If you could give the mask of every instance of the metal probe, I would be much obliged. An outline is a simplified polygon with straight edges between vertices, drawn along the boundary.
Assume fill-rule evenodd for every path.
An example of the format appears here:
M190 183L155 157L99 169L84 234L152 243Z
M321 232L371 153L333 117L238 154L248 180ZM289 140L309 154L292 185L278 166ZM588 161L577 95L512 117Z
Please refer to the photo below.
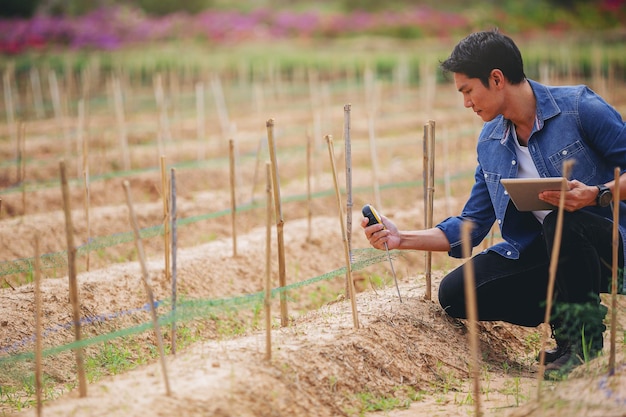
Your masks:
M369 219L367 226L379 223L384 225L380 217L374 207L369 204L363 205L362 212L363 216ZM384 244L387 255L393 276L400 302L402 301L395 271L386 241Z

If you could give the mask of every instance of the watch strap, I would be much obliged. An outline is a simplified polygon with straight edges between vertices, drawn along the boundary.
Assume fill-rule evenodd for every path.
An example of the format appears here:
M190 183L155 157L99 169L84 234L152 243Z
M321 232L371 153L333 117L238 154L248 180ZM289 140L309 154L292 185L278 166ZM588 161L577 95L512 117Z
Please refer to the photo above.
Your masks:
M602 196L608 192L610 193L610 188L603 184L599 184L595 186L598 188L598 193L596 197L596 205L599 206L603 206L601 203Z

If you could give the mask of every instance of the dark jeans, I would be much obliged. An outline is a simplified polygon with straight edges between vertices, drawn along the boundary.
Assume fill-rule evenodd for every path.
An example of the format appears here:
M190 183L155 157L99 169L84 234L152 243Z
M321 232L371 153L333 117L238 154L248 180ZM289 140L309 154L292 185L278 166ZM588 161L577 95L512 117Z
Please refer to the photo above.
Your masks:
M558 212L554 211L547 216L543 224L543 235L521 253L519 259L507 259L492 251L481 252L472 258L475 278L479 320L491 321L500 320L523 326L537 326L544 321L550 257ZM574 303L588 302L601 292L608 292L612 274L612 222L604 218L587 212L564 213L561 243L555 285L555 302ZM439 287L439 303L451 317L466 318L464 286L464 265L445 276ZM618 267L622 269L624 262L620 237Z

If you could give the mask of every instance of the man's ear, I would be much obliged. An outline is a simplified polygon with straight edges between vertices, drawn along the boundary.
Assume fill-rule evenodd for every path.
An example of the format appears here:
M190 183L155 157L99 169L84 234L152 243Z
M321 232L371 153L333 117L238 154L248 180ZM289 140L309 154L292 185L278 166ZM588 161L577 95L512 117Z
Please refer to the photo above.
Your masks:
M492 70L490 75L493 80L496 87L499 87L503 85L504 80L504 76L501 70L497 69L493 69L495 70Z

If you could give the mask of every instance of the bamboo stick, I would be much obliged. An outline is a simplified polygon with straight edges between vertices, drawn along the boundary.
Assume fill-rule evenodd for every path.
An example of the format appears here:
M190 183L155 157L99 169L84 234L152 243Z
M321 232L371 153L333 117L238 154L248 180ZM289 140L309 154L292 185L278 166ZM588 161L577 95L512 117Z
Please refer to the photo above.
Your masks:
M260 168L262 154L262 150L264 143L264 139L260 139L258 143L256 154L255 162L255 166L252 183L252 186L250 202L254 202L254 196Z
M175 122L179 120L180 112L180 108L179 104L181 92L181 83L178 71L174 70L169 70L168 73L169 86L170 94L170 98L169 102L171 105L172 120ZM166 117L170 118L167 114L167 106L164 107ZM179 133L177 137L183 136Z
M266 163L266 257L265 286L264 284L265 292L264 301L266 332L266 347L265 360L271 360L272 345L271 338L271 231L272 209L272 172L270 163Z
M447 128L444 124L443 129L443 140L439 140L442 144L443 150L443 156L444 172L443 177L444 187L445 205L446 209L445 213L446 217L451 215L452 210L451 209L452 192L451 189L451 177L449 145L450 136Z
M173 316L171 332L172 348L172 353L176 354L176 329L177 289L177 214L176 179L176 170L172 167L171 172L170 186L171 188L170 194L171 204L170 218L171 224L171 259L172 299L172 316Z
M36 402L36 413L38 417L42 416L43 405L42 366L42 353L43 349L42 332L42 318L41 282L40 249L39 238L36 234L35 239L34 273L35 289L34 293L35 303L35 380Z
M159 138L161 139L160 148L161 155L164 153L164 142L170 143L172 138L165 100L165 94L163 84L163 78L161 74L157 73L154 79L154 89L155 99L159 116Z
M211 86L215 102L217 109L221 127L223 136L227 137L230 136L231 130L231 124L229 118L228 112L226 106L224 95L220 78L214 74L211 78Z
M78 116L79 121L77 130L78 134L78 143L82 143L82 174L84 181L84 198L86 225L86 240L88 244L91 239L90 208L90 189L89 166L89 146L87 137L84 133L85 119L85 100L81 99L78 104ZM90 251L87 251L86 258L86 271L90 271Z
M33 102L35 109L35 114L38 119L45 118L45 113L43 101L43 97L40 77L39 72L37 68L33 66L30 70L29 74L33 96Z
M64 118L62 107L61 94L59 86L57 77L55 71L51 70L49 73L49 85L52 101L54 114L58 129L61 131L61 135L64 139L66 147L66 154L68 158L71 154L71 145L69 136L66 131L65 127Z
M72 307L73 320L75 336L75 339L78 343L81 339L80 306L75 259L76 257L76 249L74 242L73 230L74 230L71 214L69 188L67 178L65 161L60 161L61 180L66 226L66 232L68 263L69 291L70 300ZM84 366L83 348L75 348L75 356L77 367L79 386L79 393L80 397L87 397L87 385Z
M75 128L76 140L76 155L82 155L82 159L81 164L77 164L76 168L77 172L77 178L81 178L84 170L84 143L85 109L85 103L83 99L79 99L77 103L77 115Z
M17 141L18 132L17 131L18 129L16 125L15 110L14 100L11 83L13 70L12 68L4 71L3 76L3 81L4 99L5 103L6 111L7 122L10 134L10 138L14 141Z
M171 247L170 234L170 210L169 206L170 198L170 189L167 177L167 171L165 159L165 156L161 156L160 160L161 180L163 219L163 225L164 231L163 235L164 245L164 273L166 282L171 281L171 268L170 264L171 256L170 251ZM172 353L175 354L175 340L172 336Z
M134 238L142 272L142 279L150 308L154 330L156 335L158 348L161 361L162 370L166 389L166 393L169 397L171 393L165 358L165 353L163 345L163 341L154 304L155 302L146 265L144 249L140 235L138 225L131 198L129 182L126 180L122 183L125 190L127 204L129 211L129 220L134 233Z
M380 195L380 190L378 168L378 155L375 132L374 125L374 118L371 114L368 119L369 142L370 154L372 166L372 184L374 195L374 200L376 203L376 207L382 208L382 203Z
M87 103L90 99L91 89L91 70L90 66L84 66L81 71L81 90L80 94L83 100Z
M546 298L546 307L544 317L544 324L547 329L550 323L550 317L552 310L554 290L556 277L556 273L558 266L558 260L562 235L563 212L564 212L565 193L567 190L567 185L565 182L562 186L557 215L557 220L553 245L550 258L549 273L549 279ZM547 334L544 330L542 333L539 360L537 395L537 402L539 403L541 399L541 394L542 382L544 377L545 367L545 354L547 338ZM569 176L573 162L570 160L564 162L562 170L564 178L569 178Z
M282 212L279 177L276 153L276 147L274 139L274 119L269 119L266 124L268 135L268 145L272 169L274 203L277 231L278 257L279 263L279 285L282 289L286 286L286 280L284 248L284 234L283 236L284 222ZM287 295L285 290L283 289L280 294L281 324L284 327L288 325Z
M122 153L121 158L124 170L128 171L131 167L130 157L124 110L124 103L121 83L118 77L113 77L112 82L113 93L116 118L121 149Z
M359 329L359 322L356 304L354 282L352 278L352 273L351 262L345 224L343 220L343 209L341 201L341 194L339 188L334 155L332 135L326 135L325 139L327 143L334 181L338 209L338 213L340 221L345 252L346 271L346 277L348 292L347 296L350 298L352 311L353 325L355 329Z
M435 122L431 119L424 127L424 168L423 172L424 178L424 198L425 228L428 229L433 226L433 204L434 182L434 150L435 128ZM432 251L425 251L425 277L426 281L425 300L431 300L432 296Z
M231 213L233 252L233 257L237 257L237 240L236 219L237 215L236 211L237 207L236 202L236 187L235 164L235 149L234 140L230 138L229 143L229 154L230 176L230 185L231 207Z
M471 372L473 383L473 393L475 409L474 415L478 417L482 416L480 396L480 353L477 324L478 316L475 281L473 265L473 261L471 258L472 247L470 235L472 224L470 221L464 221L462 228L463 257L468 259L464 265L464 288L466 307L466 312L468 323L471 355L472 359Z
M26 187L25 178L26 174L25 155L25 123L21 120L19 124L18 137L18 168L19 172L18 176L21 190L22 215L26 215Z
M196 123L198 146L199 151L198 154L198 160L202 160L206 157L206 153L207 145L205 141L206 137L206 133L205 110L205 106L204 85L201 81L195 84L196 108Z
M312 140L311 136L307 132L306 157L306 166L307 188L307 219L308 223L307 232L307 241L311 241L312 237L312 189L311 185L312 167Z
M613 204L613 218L612 255L612 273L611 296L611 313L610 342L609 365L609 375L613 375L615 371L616 348L617 318L617 289L618 281L617 277L619 265L618 266L619 232L619 205L621 200L620 195L620 168L616 167L614 171Z
M350 125L350 119L351 105L347 103L344 107L344 133L345 153L346 197L346 236L348 248L348 255L351 263L352 259L352 247L351 243L352 227L352 210L353 206L352 195L352 173L351 150ZM348 289L349 281L350 280L346 279L346 293L348 296L352 296L352 292Z

